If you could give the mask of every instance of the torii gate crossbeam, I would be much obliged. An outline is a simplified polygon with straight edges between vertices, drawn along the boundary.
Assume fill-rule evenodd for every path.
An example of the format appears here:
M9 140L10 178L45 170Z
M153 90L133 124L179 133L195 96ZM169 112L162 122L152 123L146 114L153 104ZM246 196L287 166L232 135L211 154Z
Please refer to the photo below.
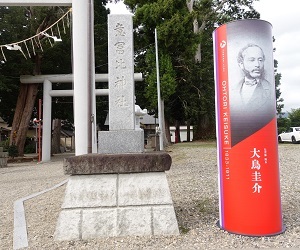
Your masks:
M72 41L73 49L73 61L74 83L74 109L75 139L75 154L78 155L97 152L97 144L93 143L92 137L96 135L96 131L92 128L95 127L91 122L92 115L95 119L96 108L95 103L95 74L93 66L94 64L94 43L93 4L93 0L22 0L0 0L0 6L72 6L72 31L73 37Z

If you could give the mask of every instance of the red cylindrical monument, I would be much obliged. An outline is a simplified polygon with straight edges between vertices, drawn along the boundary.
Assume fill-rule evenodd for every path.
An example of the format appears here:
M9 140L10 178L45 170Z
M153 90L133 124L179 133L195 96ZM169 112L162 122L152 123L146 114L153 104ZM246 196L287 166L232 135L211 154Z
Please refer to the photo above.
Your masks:
M276 104L273 61L272 25L264 20L241 20L222 25L213 32L214 46L216 111L219 181L220 219L219 223L221 228L229 232L243 235L256 236L265 236L278 234L284 231L282 220L278 159Z

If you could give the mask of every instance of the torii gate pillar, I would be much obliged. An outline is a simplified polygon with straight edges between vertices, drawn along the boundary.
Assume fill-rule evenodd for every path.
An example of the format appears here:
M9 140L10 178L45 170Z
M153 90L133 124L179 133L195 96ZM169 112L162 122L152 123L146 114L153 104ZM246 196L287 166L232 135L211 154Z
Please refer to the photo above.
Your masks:
M74 112L75 134L75 154L80 155L90 153L97 153L96 125L95 108L95 82L94 59L94 42L93 1L89 0L75 0L72 5L73 21L73 63L74 85ZM95 123L91 123L93 119Z
M73 48L73 62L74 84L74 112L75 134L75 154L80 155L90 153L97 153L96 124L91 121L96 121L95 88L94 55L94 45L93 0L0 0L0 6L72 6Z

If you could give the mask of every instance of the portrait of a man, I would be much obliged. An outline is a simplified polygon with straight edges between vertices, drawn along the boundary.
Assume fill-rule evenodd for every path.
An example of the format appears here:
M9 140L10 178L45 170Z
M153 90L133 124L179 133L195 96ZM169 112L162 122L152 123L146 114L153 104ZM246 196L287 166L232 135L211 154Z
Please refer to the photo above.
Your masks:
M274 87L265 77L265 68L264 70L265 56L261 47L255 44L250 43L245 46L238 52L237 59L238 66L243 74L243 76L240 80L235 89L231 92L232 96L230 99L232 142L233 145L241 141L267 124L274 116Z
M239 66L243 71L245 76L240 82L238 86L240 94L241 102L241 108L247 108L247 110L253 112L261 108L265 109L270 102L271 94L271 85L264 77L264 64L265 58L264 54L262 50L258 45L252 44L248 44L247 46L241 49L238 55L237 61Z

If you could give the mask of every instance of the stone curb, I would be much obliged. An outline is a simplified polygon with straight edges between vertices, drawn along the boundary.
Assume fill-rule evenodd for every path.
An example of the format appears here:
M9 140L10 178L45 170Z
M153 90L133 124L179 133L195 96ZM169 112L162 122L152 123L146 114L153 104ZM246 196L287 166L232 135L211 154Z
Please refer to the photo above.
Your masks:
M19 199L14 202L14 228L13 245L13 249L15 250L23 248L28 247L27 227L26 222L25 215L25 211L24 207L23 202L27 200L35 197L40 195L57 188L67 183L68 181L69 180L65 180L60 183L52 187L39 192L35 193L23 198Z

